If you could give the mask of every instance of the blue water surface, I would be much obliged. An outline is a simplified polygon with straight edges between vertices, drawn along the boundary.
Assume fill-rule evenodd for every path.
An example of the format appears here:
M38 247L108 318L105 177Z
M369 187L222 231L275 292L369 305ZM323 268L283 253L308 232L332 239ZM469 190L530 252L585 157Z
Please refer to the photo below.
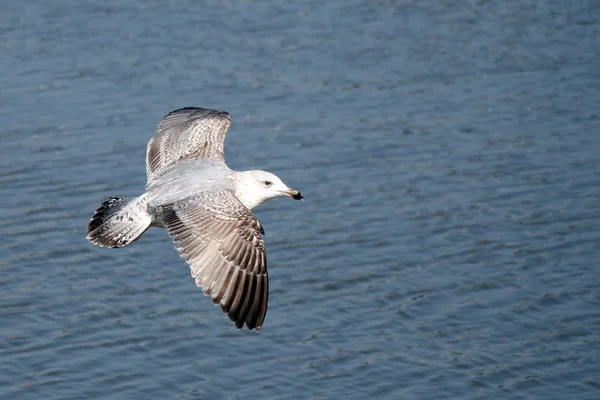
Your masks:
M593 1L240 1L6 1L0 20L0 399L600 399L600 3ZM276 199L255 210L266 231L271 292L268 315L260 333L239 330L200 292L164 230L151 229L135 244L118 250L94 247L84 239L91 212L108 196L137 196L145 189L145 146L164 114L186 105L228 110L234 119L226 141L226 157L232 169L268 169L305 194L305 202Z

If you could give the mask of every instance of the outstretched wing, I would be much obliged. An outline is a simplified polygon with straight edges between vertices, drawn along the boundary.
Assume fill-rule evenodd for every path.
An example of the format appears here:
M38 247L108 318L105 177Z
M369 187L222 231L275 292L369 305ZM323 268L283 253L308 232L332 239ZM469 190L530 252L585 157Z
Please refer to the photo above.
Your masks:
M201 193L197 196L186 199L170 205L159 207L159 214L182 257L187 261L197 285L202 287L205 295L210 295L215 304L220 304L222 309L236 325L239 330L244 324L250 329L260 330L266 314L268 299L268 281L265 246L261 235L264 231L256 218L229 190L217 189Z
M223 144L225 135L232 119L229 113L222 111L190 107L171 112L160 121L157 128L157 135L150 140L147 146L146 160L147 178L149 182L160 174L161 170L180 161L188 159L213 158L224 160Z

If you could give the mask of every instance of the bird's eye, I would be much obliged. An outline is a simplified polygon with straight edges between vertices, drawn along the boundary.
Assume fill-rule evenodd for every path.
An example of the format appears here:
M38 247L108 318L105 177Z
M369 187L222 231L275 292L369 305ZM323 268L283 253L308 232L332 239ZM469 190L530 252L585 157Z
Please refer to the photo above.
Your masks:
M270 186L272 185L272 182L267 180L265 181L264 182L265 186L269 187Z

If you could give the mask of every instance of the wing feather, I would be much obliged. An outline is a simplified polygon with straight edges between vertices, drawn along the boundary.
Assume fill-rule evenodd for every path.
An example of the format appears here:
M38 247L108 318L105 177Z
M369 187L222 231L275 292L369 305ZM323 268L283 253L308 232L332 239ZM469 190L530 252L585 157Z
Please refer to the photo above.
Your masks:
M232 121L231 115L224 111L214 110L192 107L188 107L171 112L159 122L156 135L148 142L146 156L146 166L148 182L159 176L164 169L178 162L189 159L213 158L224 161L224 152L223 147L225 135Z
M203 288L204 294L209 295L215 304L220 304L222 309L239 329L245 324L250 329L260 330L264 320L268 303L268 278L264 242L261 235L262 227L250 210L241 204L232 192L224 189L217 189L165 206L159 207L159 214L182 257L187 261L197 285Z

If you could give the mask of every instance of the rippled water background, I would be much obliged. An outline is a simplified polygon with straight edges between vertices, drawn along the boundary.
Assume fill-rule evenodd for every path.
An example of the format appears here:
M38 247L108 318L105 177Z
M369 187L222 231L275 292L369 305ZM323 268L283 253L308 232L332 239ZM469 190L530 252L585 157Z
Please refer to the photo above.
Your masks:
M270 398L351 399L600 399L600 3L593 1L503 1L255 2L233 1L116 1L4 2L0 23L0 399ZM271 284L270 308L262 332L239 331L201 293L163 230L153 229L132 246L117 250L96 248L85 241L85 227L94 209L108 195L138 195L145 186L144 151L159 119L173 109L191 105L228 110L235 118L225 146L231 168L271 170L305 193L305 203L276 199L256 211L266 230Z

